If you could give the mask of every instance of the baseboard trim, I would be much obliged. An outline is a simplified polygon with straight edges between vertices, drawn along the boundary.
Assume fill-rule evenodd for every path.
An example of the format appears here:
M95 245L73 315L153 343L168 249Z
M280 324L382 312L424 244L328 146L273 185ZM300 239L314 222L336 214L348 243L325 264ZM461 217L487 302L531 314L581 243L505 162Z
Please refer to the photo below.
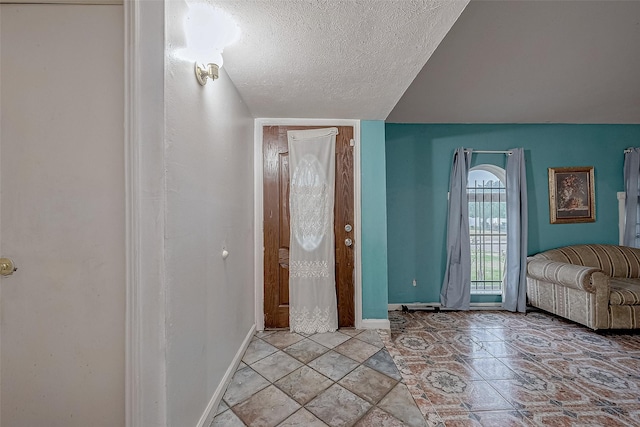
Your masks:
M388 311L398 311L402 310L402 307L405 306L410 309L421 309L436 308L443 311L452 310L448 308L443 308L440 303L405 303L403 304L388 304ZM470 303L470 310L491 310L502 309L502 303L496 302L491 302L487 303Z
M212 422L220 402L245 352L251 341L256 330L256 325L254 324L250 329L237 353L232 361L215 391L211 399L199 421L196 427L208 427Z
M362 319L361 323L360 324L361 329L390 329L390 323L388 319Z

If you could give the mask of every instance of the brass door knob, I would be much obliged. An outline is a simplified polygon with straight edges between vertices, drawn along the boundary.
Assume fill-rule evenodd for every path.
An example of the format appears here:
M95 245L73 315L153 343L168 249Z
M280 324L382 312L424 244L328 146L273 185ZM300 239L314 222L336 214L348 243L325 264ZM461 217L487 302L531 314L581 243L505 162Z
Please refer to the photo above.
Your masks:
M7 258L0 258L0 276L8 276L13 274L17 269L17 268L12 260Z

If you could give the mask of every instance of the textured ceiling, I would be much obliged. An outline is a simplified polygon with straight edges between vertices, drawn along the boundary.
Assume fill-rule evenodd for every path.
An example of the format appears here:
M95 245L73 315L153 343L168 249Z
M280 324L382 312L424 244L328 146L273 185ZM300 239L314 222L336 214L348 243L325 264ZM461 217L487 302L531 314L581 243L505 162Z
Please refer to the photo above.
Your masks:
M242 35L239 41L224 50L224 68L255 117L292 118L322 118L385 119L449 30L467 4L468 0L213 0L209 1L230 14L242 29Z
M413 123L453 123L457 122L492 123L640 123L640 1L484 1L472 0L387 119L388 122Z

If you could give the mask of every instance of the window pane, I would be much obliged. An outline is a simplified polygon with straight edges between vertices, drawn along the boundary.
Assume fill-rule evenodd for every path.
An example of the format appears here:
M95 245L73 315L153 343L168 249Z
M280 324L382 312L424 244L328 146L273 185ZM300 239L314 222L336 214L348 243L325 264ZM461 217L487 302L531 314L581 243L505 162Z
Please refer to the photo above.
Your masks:
M504 185L496 175L484 170L472 170L469 174L469 179L467 188L469 199L469 222L471 242L471 294L481 294L498 295L502 294L502 284L506 255L506 195Z

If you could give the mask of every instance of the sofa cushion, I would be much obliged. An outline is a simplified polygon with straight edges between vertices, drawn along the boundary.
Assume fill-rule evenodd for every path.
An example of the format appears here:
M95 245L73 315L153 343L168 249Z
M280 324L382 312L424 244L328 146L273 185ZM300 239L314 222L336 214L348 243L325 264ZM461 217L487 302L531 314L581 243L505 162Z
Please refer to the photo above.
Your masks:
M602 271L596 268L588 267L561 262L539 259L535 258L528 258L527 269L527 277L530 278L552 283L556 283L594 293L595 289L592 285L591 281L592 273Z
M575 245L549 250L535 255L534 258L539 259L545 259L596 268L600 269L609 276L614 277L629 277L636 278L640 277L640 249L622 246L610 245L586 244L588 245Z
M611 305L640 305L640 279L620 278L615 277L610 279L610 296L609 300Z

